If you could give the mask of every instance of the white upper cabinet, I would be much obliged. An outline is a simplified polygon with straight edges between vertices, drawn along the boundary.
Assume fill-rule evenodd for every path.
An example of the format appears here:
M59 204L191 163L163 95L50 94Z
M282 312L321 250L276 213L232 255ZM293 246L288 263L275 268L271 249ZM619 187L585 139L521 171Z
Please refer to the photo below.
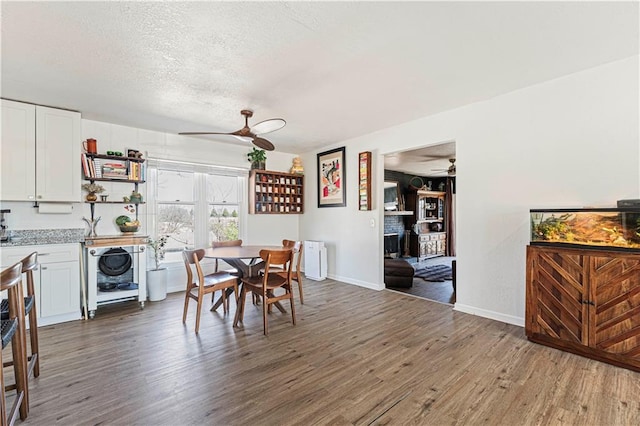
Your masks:
M78 165L81 148L81 118L80 113L11 101L2 100L2 119L0 200L9 201L34 201L81 202L81 177Z
M0 169L0 200L8 200L35 201L36 172L35 155L36 148L35 141L35 105L2 100L2 137L0 141L0 156L1 160Z

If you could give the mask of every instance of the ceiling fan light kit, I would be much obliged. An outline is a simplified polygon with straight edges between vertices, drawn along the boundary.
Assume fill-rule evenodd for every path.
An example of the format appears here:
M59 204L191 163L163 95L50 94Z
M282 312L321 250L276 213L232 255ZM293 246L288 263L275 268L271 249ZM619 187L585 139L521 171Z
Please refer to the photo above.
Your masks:
M245 141L249 140L255 145L264 150L271 151L275 149L274 145L268 140L259 136L268 133L281 129L286 125L286 120L279 118L269 119L258 123L252 127L249 127L248 123L248 119L254 115L252 110L245 109L240 112L245 118L245 123L244 127L236 131L228 133L220 132L181 132L180 135L228 135L236 137L238 139Z

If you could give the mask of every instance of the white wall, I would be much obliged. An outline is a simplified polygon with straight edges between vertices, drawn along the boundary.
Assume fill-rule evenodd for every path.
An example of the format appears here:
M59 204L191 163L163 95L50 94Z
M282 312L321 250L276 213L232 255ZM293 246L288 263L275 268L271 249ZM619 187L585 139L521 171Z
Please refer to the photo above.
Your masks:
M490 100L415 121L326 147L346 146L347 162L347 208L317 208L316 151L303 155L307 173L305 214L300 219L300 238L327 241L329 277L378 290L384 288L382 269L382 211L379 205L383 178L382 154L455 140L457 155L457 298L456 309L520 325L524 324L525 280L525 248L529 240L529 209L549 207L614 206L617 199L640 198L640 178L638 57L636 56L510 93ZM375 195L373 200L376 210L361 212L357 210L357 154L365 150L374 152ZM368 227L371 219L375 219L375 228Z
M111 124L82 119L82 140L89 138L97 139L99 153L104 153L108 150L124 152L126 148L133 148L147 152L147 157L177 160L249 169L246 153L250 150L250 146L239 141L235 145ZM81 217L90 217L89 204L75 203L71 214L39 214L33 203L23 202L5 202L2 207L11 209L11 214L7 215L8 226L11 230L78 228L86 227ZM283 238L298 239L298 215L249 215L247 222L247 243L262 244L279 244ZM115 235L120 233L114 221L117 216L124 214L131 216L121 204L95 206L95 217L102 217L97 228L98 235ZM267 169L277 171L289 171L293 154L268 152ZM110 200L121 200L123 196L128 196L133 188L132 184L100 182L105 188ZM140 210L142 227L141 233L148 233L152 231L146 227L149 221L145 220L146 206L142 205ZM141 185L141 193L146 197L145 185ZM78 158L78 173L80 173L80 162Z

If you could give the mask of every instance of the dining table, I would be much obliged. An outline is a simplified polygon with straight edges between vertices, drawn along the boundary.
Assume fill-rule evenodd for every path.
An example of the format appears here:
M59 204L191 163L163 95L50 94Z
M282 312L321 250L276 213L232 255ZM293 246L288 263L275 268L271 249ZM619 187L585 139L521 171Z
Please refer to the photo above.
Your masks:
M245 277L251 277L259 275L260 270L264 269L265 262L261 260L260 250L290 250L290 248L285 248L281 246L255 245L243 245L241 246L232 246L212 247L205 249L205 258L209 258L221 260L233 267L238 271L234 274L240 278ZM221 296L212 306L211 310L216 310L222 302ZM282 312L286 312L284 308L278 303L273 304ZM227 289L227 297L233 292L233 289Z

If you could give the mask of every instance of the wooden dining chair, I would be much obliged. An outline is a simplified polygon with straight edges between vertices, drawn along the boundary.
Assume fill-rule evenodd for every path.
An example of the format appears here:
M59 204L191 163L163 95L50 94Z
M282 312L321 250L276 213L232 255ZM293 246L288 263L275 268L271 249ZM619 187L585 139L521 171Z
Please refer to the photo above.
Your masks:
M187 311L190 298L195 300L197 305L195 333L199 333L199 328L202 304L206 294L222 290L223 306L225 315L229 308L227 297L225 290L232 287L237 299L238 291L237 283L238 277L230 274L229 272L220 271L205 275L202 270L200 262L204 257L205 249L198 249L196 250L183 250L183 258L187 272L187 287L185 297L183 316L183 325L186 321ZM194 280L194 274L191 265L195 265L197 280Z
M212 248L225 247L242 246L243 241L241 240L219 241L212 242ZM225 271L230 273L233 275L238 276L241 274L234 267L229 269L225 269ZM214 271L217 272L219 271L219 260L217 257L215 260L215 267ZM215 293L214 291L212 294L212 302L214 301ZM210 309L214 310L215 306ZM255 299L254 302L255 304Z
M9 308L9 318L1 321L1 330L2 350L11 342L12 352L12 362L7 364L14 367L15 384L6 386L4 376L4 368L0 373L0 423L4 426L13 424L18 414L21 420L26 420L28 413L27 353L26 348L24 305L24 300L22 288L22 261L0 272L0 291L7 291ZM16 390L16 394L11 409L7 412L6 405L6 392ZM2 362L2 351L0 353L0 365L5 366Z
M278 250L260 250L260 256L265 261L264 274L251 277L241 277L242 287L234 321L234 326L243 321L245 301L247 292L255 293L260 295L262 299L263 321L264 334L268 336L268 323L267 314L270 306L282 300L289 299L291 308L292 322L295 326L295 309L291 287L291 280L293 257L293 253L292 249L280 249ZM279 288L284 289L285 293L280 295L275 295L275 290ZM273 266L278 266L282 269L272 269Z
M303 249L303 245L302 241L295 241L284 239L282 242L283 247L292 248L294 255L294 266L292 272L292 280L297 282L300 300L301 304L304 304L302 284L301 265L301 261Z
M36 297L35 292L33 271L37 269L38 265L37 258L37 252L34 252L22 259L22 268L23 278L26 278L26 287L27 293L24 297L24 306L25 316L28 317L29 325L29 333L31 350L31 354L28 358L28 376L38 377L40 372L39 365L39 354L38 331ZM9 319L9 304L7 299L3 299L0 304L1 318L3 320ZM11 363L4 363L10 366Z

